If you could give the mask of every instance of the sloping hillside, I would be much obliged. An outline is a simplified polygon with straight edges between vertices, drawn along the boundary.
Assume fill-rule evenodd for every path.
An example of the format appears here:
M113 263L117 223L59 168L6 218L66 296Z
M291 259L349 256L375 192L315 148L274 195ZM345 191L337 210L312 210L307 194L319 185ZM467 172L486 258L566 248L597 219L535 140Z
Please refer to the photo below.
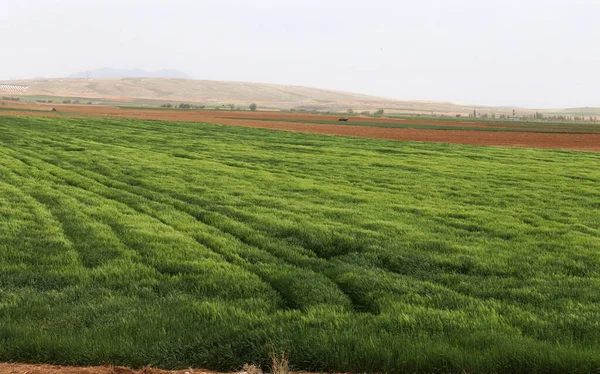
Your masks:
M179 101L203 103L246 103L255 102L259 104L280 108L290 108L300 106L323 106L340 108L359 107L371 108L392 105L395 101L371 96L305 87L269 84L240 82L231 82L165 78L123 78L101 79L48 79L11 81L12 84L28 85L27 95L41 95L75 97L113 99L121 100L128 99Z
M263 108L320 110L325 111L366 110L385 109L387 114L413 113L455 115L459 114L466 116L474 111L481 113L511 115L514 108L517 115L530 114L538 111L547 114L600 116L600 108L548 109L533 109L506 107L490 107L449 102L423 101L401 101L360 94L298 86L243 82L198 80L175 78L71 78L0 81L0 84L23 85L28 86L27 92L12 92L0 90L0 94L16 95L66 97L97 99L124 102L182 102L202 104L228 104L245 105L256 103Z

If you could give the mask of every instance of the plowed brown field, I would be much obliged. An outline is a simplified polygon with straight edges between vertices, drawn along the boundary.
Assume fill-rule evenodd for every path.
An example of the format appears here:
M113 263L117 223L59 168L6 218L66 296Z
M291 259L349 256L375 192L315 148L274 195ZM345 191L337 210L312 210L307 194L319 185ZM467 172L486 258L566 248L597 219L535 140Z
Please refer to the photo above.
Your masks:
M340 117L320 115L272 112L187 111L171 110L127 109L101 106L71 105L13 105L14 111L2 110L0 115L33 116L96 117L121 118L173 121L198 122L312 133L386 139L494 146L521 147L600 151L600 134L514 132L510 131L466 131L463 127L489 127L493 124L487 123L402 119L370 118L351 117L351 122L367 121L371 123L408 124L420 125L424 124L463 128L459 130L441 130L342 125L289 122L284 121L335 121ZM56 107L59 112L50 112L52 107ZM25 110L38 110L31 113ZM8 109L10 104L2 108Z

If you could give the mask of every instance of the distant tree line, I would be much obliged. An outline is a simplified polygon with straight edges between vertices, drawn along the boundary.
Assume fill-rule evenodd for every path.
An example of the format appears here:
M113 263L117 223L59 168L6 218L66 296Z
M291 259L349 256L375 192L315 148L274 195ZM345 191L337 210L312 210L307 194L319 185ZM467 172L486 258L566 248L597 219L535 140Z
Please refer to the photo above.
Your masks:
M203 109L206 107L203 105L197 105L185 103L176 104L166 103L167 104L163 104L159 107L164 108L170 108L189 109Z
M206 109L206 105L197 105L186 103L174 104L170 103L166 103L159 106L162 108L167 108L190 109ZM221 104L223 105L212 108L215 110L220 110L221 108L228 109L232 111L238 109L235 104ZM255 103L249 104L249 109L252 111L256 111L258 107Z
M20 101L20 98L18 97L2 96L2 100L13 101Z
M572 115L545 114L540 112L526 113L513 113L512 115L491 113L491 114L474 111L468 115L472 118L490 119L494 120L499 119L499 120L518 119L528 121L553 121L560 122L577 121L582 122L584 121L597 122L599 117L594 116ZM462 115L458 115L455 117L459 117Z

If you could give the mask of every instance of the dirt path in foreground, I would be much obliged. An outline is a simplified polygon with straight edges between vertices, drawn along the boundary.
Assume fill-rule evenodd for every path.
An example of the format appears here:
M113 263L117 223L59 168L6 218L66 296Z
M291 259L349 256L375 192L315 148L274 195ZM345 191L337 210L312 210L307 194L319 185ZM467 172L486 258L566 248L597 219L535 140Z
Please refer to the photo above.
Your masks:
M136 369L132 369L124 367L108 366L83 367L69 366L63 366L40 364L41 365L32 364L0 363L0 374L262 374L261 370L253 366L242 369L243 371L232 373L219 373L205 370L193 369L177 370L173 371L150 368ZM288 372L291 374L312 374L305 372Z
M501 131L440 130L401 128L392 128L365 126L336 125L290 122L284 120L308 120L317 119L324 120L336 118L326 116L269 112L244 113L228 112L188 111L125 109L110 107L75 105L57 107L58 113L49 112L49 106L31 106L39 109L48 109L48 111L32 112L18 111L19 107L15 105L15 111L0 111L0 115L57 117L73 117L126 118L148 120L199 122L310 133L384 139L490 146L541 148L590 151L600 152L600 134L572 134ZM398 120L378 119L383 122L411 124L419 124L423 123L449 125L450 123L438 121ZM484 127L489 124L470 123L474 127ZM456 126L464 126L464 123L452 122ZM259 120L268 117L270 121Z
M0 374L217 374L209 371L188 369L180 371L170 371L148 368L137 370L127 369L129 368L107 366L101 367L71 367L65 366L43 365L17 364L0 363Z

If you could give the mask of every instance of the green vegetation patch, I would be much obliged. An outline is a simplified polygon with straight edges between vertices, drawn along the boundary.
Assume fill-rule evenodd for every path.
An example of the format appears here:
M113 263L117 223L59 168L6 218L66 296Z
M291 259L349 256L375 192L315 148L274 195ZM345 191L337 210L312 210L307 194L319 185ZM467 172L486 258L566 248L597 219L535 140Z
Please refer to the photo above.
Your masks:
M48 109L43 110L41 109L33 109L14 107L4 107L0 106L0 111L20 112L42 112L47 113L51 111Z
M536 373L595 372L600 366L600 153L465 146L338 137L202 124L126 120L0 117L0 360L82 365L107 363L140 367L238 369L246 362L267 364L270 352L286 351L294 369L346 372L509 372Z

